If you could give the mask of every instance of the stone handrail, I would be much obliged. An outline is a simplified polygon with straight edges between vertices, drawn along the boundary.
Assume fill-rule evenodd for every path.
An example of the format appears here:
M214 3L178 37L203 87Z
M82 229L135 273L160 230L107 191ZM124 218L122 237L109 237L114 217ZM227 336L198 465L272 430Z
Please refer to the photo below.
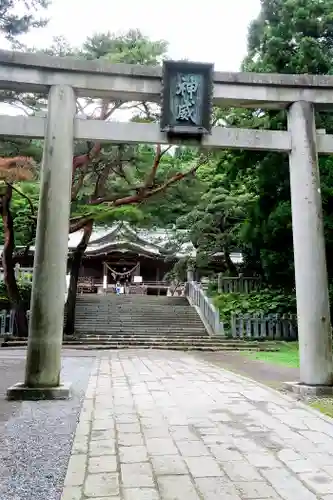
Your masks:
M186 282L186 295L191 305L195 307L208 332L208 333L216 335L224 335L224 330L223 323L221 323L218 309L214 306L211 300L205 293L205 292L199 284L193 281Z

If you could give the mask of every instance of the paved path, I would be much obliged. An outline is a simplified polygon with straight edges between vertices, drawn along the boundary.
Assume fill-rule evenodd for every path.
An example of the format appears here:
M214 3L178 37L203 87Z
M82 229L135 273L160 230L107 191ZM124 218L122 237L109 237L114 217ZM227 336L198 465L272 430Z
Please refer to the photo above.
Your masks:
M62 500L238 500L242 499L333 500L333 424L316 413L281 395L189 354L153 351L126 351L105 354L95 359L75 436L63 493Z
M222 352L211 353L213 352L202 352L195 354L198 358L202 359L221 367L251 378L259 382L279 390L283 389L283 382L299 380L299 369L287 366L277 365L263 361L251 359L238 352Z

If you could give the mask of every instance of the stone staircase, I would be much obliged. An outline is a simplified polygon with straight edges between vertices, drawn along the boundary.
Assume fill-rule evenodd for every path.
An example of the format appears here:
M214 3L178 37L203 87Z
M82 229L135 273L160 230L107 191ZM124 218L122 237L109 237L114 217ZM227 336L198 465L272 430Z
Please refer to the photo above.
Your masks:
M75 338L64 338L64 347L76 349L104 349L151 348L161 349L214 351L225 350L277 350L276 344L270 342L266 342L230 340L208 334L195 308L191 307L185 297L175 297L140 295L98 295L89 294L77 296ZM24 346L26 342L11 340L6 342L6 346Z
M248 342L235 341L209 336L195 308L191 307L185 297L174 297L142 295L112 295L103 296L93 295L82 295L77 297L76 322L75 326L76 334L76 339L66 339L64 344L73 348L102 349L151 348L181 350L199 350L210 351L248 349L255 350L265 348L276 349L272 343Z

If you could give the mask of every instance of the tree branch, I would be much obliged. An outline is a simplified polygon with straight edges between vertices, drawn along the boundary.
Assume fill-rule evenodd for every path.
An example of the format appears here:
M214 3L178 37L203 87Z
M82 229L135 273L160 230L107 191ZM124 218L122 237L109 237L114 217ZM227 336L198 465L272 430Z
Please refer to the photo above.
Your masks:
M102 197L90 202L91 205L98 205L104 203L108 204L110 206L117 206L129 204L133 203L134 204L139 203L145 199L149 198L157 194L162 192L170 186L186 177L190 176L195 174L199 167L206 163L207 159L207 155L202 155L197 162L192 168L185 172L181 172L176 174L170 178L162 184L156 187L149 188L143 189L137 189L137 193L132 195L127 196L122 198L106 197Z

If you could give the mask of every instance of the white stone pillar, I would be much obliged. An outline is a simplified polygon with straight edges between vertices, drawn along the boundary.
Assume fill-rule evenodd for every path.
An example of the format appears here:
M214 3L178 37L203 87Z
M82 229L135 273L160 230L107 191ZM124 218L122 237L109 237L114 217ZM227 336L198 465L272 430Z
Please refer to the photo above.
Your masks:
M300 362L300 383L308 385L321 385L328 386L332 384L332 352L331 329L326 261L319 171L316 144L316 137L314 108L312 104L301 100L291 105L288 115L288 128L291 134L292 146L289 159L290 165L290 174L294 255L296 287Z
M192 267L188 267L187 270L187 282L190 282L194 281L194 271Z
M108 285L107 278L107 267L105 262L103 262L103 293L106 294L107 292Z
M46 392L42 397L66 397L66 391L60 384L61 358L63 331L65 279L67 265L68 239L73 152L74 122L76 107L76 99L73 89L69 86L58 85L50 88L48 103L48 113L42 167L33 278L27 360L24 387Z

